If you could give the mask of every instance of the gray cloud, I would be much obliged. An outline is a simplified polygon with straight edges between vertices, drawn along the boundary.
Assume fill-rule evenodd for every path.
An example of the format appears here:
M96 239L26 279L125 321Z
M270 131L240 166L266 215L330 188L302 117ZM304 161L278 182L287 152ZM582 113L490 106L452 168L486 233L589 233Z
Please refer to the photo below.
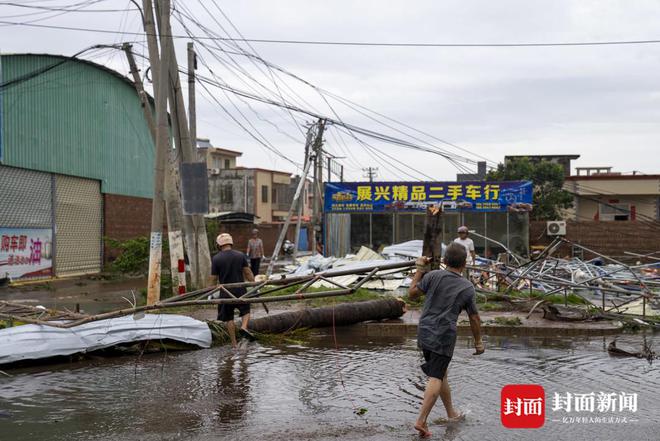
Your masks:
M660 76L660 45L542 48L380 48L253 44L264 58L326 89L499 162L505 154L565 152L583 154L578 165L612 165L621 171L640 170L649 173L659 172L660 158L653 154L660 140ZM400 42L439 42L454 43L571 41L657 38L660 9L654 1L522 1L345 1L323 2L254 0L218 3L245 36L259 38ZM210 137L216 145L245 151L243 164L294 170L290 164L265 150L237 126L200 89L198 134ZM16 27L0 27L4 52L48 52L70 54L94 43L110 43L143 38ZM253 103L260 116L239 100L234 102L260 132L287 156L302 161L303 137L286 112ZM134 31L140 28L138 14L65 14L41 23ZM457 169L437 156L368 141L399 160L439 179L451 179ZM328 149L348 158L349 178L360 178L359 166L380 165L345 133L341 144L332 128L326 137ZM318 111L331 116L331 110L314 91L294 80L285 80L287 85ZM333 108L347 122L396 134L332 99ZM199 47L200 53L222 80L247 91L248 86ZM205 25L220 32L212 17L193 0L183 2ZM121 52L94 60L128 73ZM270 75L259 72L248 60L236 57L237 62L271 89ZM213 93L236 117L241 118L221 92L213 88ZM126 8L128 1L108 0L102 7ZM185 63L185 40L176 42L180 62ZM210 0L203 4L229 29ZM12 15L17 10L4 7L2 15ZM383 169L381 178L395 178ZM284 83L279 83L284 92L290 93ZM184 33L177 24L174 32ZM209 75L204 67L199 73ZM301 122L312 118L298 117Z

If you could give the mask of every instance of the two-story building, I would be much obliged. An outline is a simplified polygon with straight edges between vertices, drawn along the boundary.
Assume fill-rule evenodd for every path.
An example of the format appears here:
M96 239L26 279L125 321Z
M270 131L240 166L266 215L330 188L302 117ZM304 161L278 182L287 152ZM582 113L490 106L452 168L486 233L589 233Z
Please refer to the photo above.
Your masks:
M582 167L577 169L577 174L566 178L564 188L574 195L574 207L567 215L567 219L580 220L621 221L655 221L660 220L660 174L647 175L636 172L631 174L624 174L612 171L612 167Z

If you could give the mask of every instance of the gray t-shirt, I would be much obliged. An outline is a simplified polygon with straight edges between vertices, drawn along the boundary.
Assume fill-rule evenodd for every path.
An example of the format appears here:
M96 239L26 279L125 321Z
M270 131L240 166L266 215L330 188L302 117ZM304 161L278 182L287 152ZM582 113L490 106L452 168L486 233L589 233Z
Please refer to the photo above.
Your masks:
M426 296L418 327L418 345L423 349L429 350L443 355L452 356L456 340L457 330L457 320L461 310L466 310L469 315L479 314L475 302L475 291L473 285L466 279L455 273L445 270L434 270L424 275L422 279L417 286Z

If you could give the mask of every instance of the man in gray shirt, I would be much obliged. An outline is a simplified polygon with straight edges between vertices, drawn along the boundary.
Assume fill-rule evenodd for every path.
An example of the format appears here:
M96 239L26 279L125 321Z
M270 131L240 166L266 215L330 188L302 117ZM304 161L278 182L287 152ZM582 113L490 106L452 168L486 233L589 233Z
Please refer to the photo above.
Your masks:
M421 257L417 261L417 269L409 290L410 299L414 299L422 294L426 295L422 312L418 326L418 345L422 350L426 362L420 367L429 378L425 391L422 405L415 427L422 437L428 437L432 434L428 430L427 419L439 396L446 409L449 423L461 420L465 416L453 408L447 376L447 370L453 354L457 333L457 320L461 310L466 310L475 342L476 355L482 354L484 349L480 333L480 320L475 301L475 291L473 285L461 276L466 264L467 253L465 247L457 243L452 243L446 248L444 259L446 270L429 271L429 258Z

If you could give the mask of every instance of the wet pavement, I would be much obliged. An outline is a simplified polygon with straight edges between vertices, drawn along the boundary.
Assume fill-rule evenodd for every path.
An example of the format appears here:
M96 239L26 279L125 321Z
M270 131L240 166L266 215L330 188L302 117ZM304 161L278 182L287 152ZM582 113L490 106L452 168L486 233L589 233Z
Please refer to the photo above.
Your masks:
M336 348L332 334L318 334L305 344L245 344L237 351L223 346L199 351L94 360L80 363L8 371L10 377L0 376L0 439L14 440L247 440L251 439L286 440L383 440L418 439L411 429L422 394L425 379L419 369L420 357L413 338L402 337L374 339L339 329ZM461 337L448 373L456 406L468 413L466 421L452 425L432 424L433 439L454 440L658 440L660 405L660 370L643 359L609 357L605 349L612 337L570 338L490 337L485 355L473 357L469 339ZM500 391L503 385L518 383L540 384L546 389L546 424L540 429L512 430L503 428L500 422ZM638 393L637 412L569 414L551 409L553 393ZM562 423L562 416L601 416L628 417L627 423ZM653 343L653 336L619 335L618 346L638 350L644 338ZM431 417L445 416L439 403ZM354 412L362 407L367 411L361 417Z
M126 298L133 302L135 299L144 303L144 297L140 293L140 289L145 288L147 283L145 277L131 278L119 280L106 280L89 277L70 279L62 279L38 283L38 282L0 289L0 299L7 300L33 305L41 305L48 308L75 310L77 305L83 313L94 314L128 307L129 303Z

